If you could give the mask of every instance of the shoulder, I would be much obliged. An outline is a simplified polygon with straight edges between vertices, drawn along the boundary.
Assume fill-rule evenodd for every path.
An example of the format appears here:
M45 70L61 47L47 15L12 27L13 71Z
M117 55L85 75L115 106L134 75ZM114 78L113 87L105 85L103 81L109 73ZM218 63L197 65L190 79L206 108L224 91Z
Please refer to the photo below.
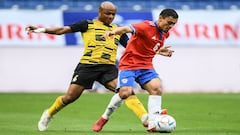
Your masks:
M93 23L93 20L81 20L71 25L76 25L74 26L79 25L87 25Z
M79 21L71 25L70 26L73 32L77 32L78 31L82 32L86 32L88 28L88 25L94 22L92 21L94 20L83 20Z
M85 22L89 24L93 24L94 20L84 20Z
M130 25L134 27L135 31L139 31L137 32L142 31L148 31L153 28L150 27L154 27L154 23L153 22L148 20L144 20L144 21Z
M155 26L154 22L149 20L144 20L142 23L149 26Z
M145 20L144 21L137 23L131 25L135 26L146 27L150 27L155 26L153 21Z

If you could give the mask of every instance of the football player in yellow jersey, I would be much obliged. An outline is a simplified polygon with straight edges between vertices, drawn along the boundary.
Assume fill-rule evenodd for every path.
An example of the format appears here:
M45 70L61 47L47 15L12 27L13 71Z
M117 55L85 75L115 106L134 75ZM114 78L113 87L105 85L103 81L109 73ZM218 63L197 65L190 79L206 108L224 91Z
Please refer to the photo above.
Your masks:
M118 26L114 24L111 24L115 16L116 12L116 6L112 3L108 1L100 3L98 14L98 18L95 20L84 20L68 26L49 28L41 28L34 26L30 25L25 28L28 33L46 33L50 34L61 35L67 33L77 32L81 32L82 34L84 45L84 52L82 57L73 74L72 80L70 85L65 95L57 97L54 103L47 109L43 113L38 123L38 127L39 131L43 131L47 130L49 123L54 115L67 105L73 102L81 96L82 92L86 89L91 89L94 81L97 81L103 85L108 89L114 92L116 87L117 81L118 70L115 65L118 45L119 43L124 46L126 46L129 37L125 34L106 39L102 35L107 31L111 31ZM142 104L137 97L133 94L125 102L128 107L136 114L143 124L146 124L147 118L147 112ZM95 131L100 131L104 122L100 121L94 124L93 129ZM110 118L108 116L104 116L104 119L108 120ZM115 110L115 107L109 109L113 111ZM116 105L116 108L121 105L120 104ZM97 125L100 124L100 126Z

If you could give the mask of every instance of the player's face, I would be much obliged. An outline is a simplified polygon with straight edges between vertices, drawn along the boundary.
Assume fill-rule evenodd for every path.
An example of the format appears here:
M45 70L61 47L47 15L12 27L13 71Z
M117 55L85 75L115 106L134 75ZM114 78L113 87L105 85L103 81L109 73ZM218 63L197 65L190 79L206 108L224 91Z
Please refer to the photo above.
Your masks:
M104 22L103 23L108 25L111 24L114 19L116 13L116 9L114 8L104 8L100 10L99 13L99 17L98 17L100 21Z
M162 31L167 32L177 23L178 19L176 18L171 17L171 16L163 18L161 15L158 20L158 24Z

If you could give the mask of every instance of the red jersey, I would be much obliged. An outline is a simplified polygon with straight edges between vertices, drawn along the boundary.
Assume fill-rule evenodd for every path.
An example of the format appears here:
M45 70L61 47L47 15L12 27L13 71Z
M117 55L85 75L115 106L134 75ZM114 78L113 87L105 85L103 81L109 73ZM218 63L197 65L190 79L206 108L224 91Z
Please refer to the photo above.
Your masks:
M169 32L165 33L160 30L156 23L155 23L151 21L143 21L143 22L132 24L133 34L129 40L127 46L123 55L120 60L119 66L119 70L126 70L147 69L153 69L153 66L152 62L153 58L158 50L164 45L164 40L169 36Z

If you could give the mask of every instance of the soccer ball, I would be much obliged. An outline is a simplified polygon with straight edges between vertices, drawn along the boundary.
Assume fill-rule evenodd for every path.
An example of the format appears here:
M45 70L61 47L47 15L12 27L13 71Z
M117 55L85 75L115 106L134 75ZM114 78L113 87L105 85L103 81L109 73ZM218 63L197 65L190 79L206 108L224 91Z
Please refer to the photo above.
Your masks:
M160 115L160 117L158 117L155 121L156 131L163 133L170 133L174 131L176 127L176 121L172 116L165 114L164 115Z

